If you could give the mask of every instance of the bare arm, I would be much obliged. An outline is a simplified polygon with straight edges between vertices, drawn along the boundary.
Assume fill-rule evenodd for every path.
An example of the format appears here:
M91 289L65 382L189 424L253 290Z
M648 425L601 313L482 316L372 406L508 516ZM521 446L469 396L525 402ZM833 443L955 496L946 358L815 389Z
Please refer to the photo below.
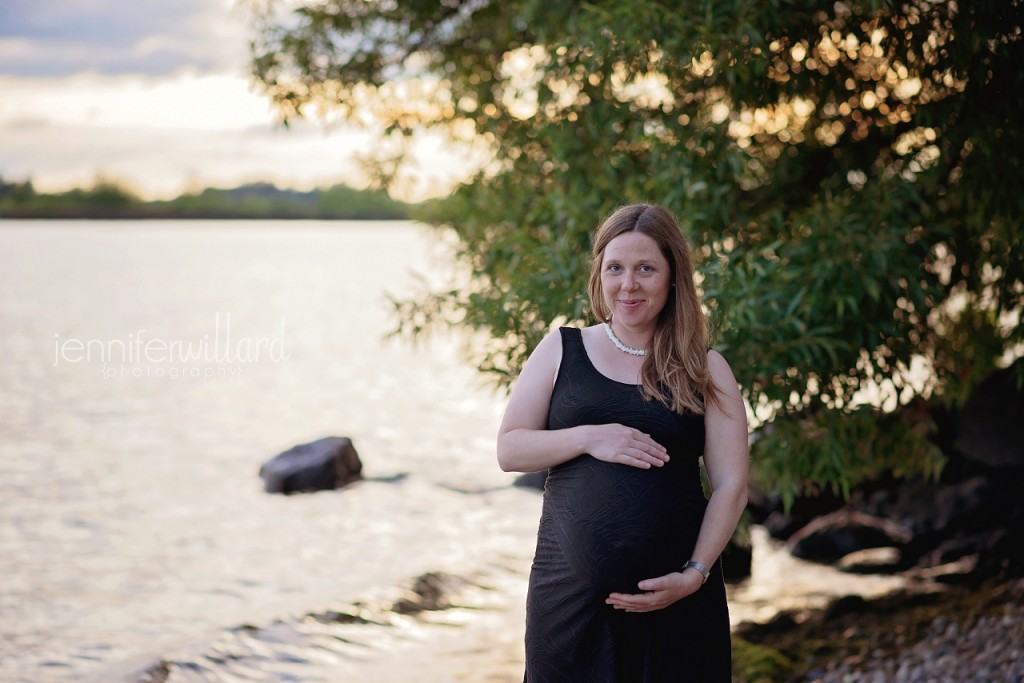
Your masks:
M747 483L749 468L747 427L745 408L733 374L726 360L714 350L708 356L709 370L721 397L723 409L708 403L705 414L705 444L704 463L712 488L712 492L691 558L710 568L731 538L747 501ZM642 581L637 585L644 593L632 594L612 593L606 602L616 608L630 612L643 612L661 609L698 590L704 581L698 571L681 571Z
M556 430L547 430L547 420L554 382L562 352L560 332L555 329L540 342L527 362L512 392L498 433L497 456L501 470L527 472L544 470L586 453L602 460L643 468L663 465L668 459L665 449L642 432L619 424L588 425Z
M734 376L727 362L718 352L710 351L708 359L710 372L720 393L724 409L708 404L705 415L706 430L704 463L712 488L712 492L692 557L710 568L720 555L731 538L747 502L747 488L749 468L748 437L745 408Z

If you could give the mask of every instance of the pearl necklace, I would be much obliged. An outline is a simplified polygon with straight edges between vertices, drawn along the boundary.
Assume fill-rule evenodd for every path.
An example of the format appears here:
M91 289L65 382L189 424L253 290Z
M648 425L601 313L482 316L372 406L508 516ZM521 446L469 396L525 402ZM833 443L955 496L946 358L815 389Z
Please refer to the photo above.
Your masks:
M648 354L648 350L634 348L626 345L620 340L617 337L608 323L602 323L604 327L608 337L615 346L620 350L628 354L635 356L642 357Z

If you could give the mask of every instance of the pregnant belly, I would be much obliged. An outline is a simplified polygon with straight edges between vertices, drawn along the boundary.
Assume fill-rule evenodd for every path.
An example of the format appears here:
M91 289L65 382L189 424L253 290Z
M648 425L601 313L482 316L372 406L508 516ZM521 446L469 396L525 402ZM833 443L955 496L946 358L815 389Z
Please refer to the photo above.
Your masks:
M645 470L599 461L587 455L552 471L547 480L542 530L561 548L561 554L579 580L589 582L595 590L636 592L637 581L679 570L690 556L702 518L705 502L699 483L682 481L669 467Z

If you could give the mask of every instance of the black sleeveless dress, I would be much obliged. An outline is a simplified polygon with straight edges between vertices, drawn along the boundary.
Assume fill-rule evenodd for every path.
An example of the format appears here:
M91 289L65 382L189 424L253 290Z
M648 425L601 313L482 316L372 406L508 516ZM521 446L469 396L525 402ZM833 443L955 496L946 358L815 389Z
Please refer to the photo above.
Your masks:
M645 400L638 386L615 381L599 373L588 358L579 328L562 328L562 361L554 384L547 428L558 429L590 424L620 423L644 431L667 448L671 460L662 468L642 469L600 461L586 454L552 468L548 474L527 600L526 683L729 683L731 676L730 632L725 590L719 565L716 561L709 579L699 590L664 609L647 613L626 613L604 603L610 592L638 593L637 582L681 570L693 550L707 503L699 479L698 457L702 456L705 436L703 416L677 414L659 402Z

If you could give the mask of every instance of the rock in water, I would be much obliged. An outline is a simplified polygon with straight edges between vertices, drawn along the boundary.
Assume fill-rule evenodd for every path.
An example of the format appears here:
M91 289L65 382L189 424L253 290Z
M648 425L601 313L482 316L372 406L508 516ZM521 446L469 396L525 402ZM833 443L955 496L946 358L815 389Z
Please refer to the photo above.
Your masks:
M518 476L513 482L513 486L525 488L533 488L544 492L548 471L547 469L542 471L525 473Z
M362 463L350 439L346 437L326 437L309 443L297 445L277 455L262 465L259 472L267 492L288 494L298 492L338 488L362 478Z

